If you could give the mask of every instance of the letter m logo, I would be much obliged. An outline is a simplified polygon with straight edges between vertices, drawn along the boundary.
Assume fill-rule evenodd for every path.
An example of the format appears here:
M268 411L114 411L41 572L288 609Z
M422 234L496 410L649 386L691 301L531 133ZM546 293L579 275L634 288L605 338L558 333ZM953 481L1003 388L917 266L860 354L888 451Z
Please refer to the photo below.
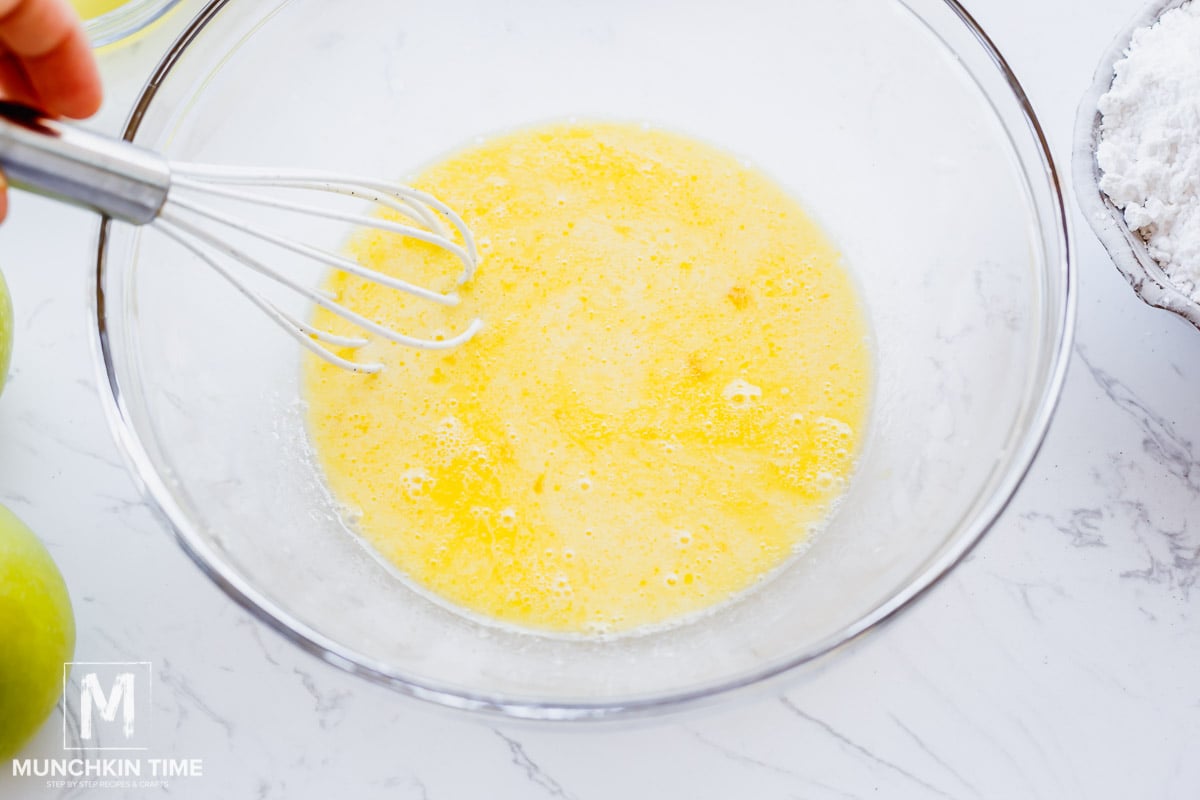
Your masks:
M87 743L94 740L93 714L96 710L102 719L108 722L114 722L119 709L122 713L122 727L125 740L132 739L135 731L134 727L136 710L135 687L135 674L128 672L119 673L115 676L109 695L104 693L97 673L91 672L84 675L80 683L80 739Z
M68 750L147 750L147 715L151 709L151 666L150 662L104 663L75 662L64 664L63 725L63 747ZM74 666L78 684L69 680Z

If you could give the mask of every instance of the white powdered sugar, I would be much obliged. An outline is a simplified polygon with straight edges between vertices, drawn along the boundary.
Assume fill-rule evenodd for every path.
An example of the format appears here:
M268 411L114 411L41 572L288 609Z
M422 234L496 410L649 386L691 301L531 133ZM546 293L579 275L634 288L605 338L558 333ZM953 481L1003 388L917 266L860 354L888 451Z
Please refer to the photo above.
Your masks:
M1146 241L1150 253L1174 284L1200 302L1200 2L1192 2L1162 15L1157 25L1136 31L1124 58L1115 64L1115 77L1110 90L1097 104L1102 117L1101 139L1096 158L1103 175L1099 186L1123 212L1128 225L1139 232Z

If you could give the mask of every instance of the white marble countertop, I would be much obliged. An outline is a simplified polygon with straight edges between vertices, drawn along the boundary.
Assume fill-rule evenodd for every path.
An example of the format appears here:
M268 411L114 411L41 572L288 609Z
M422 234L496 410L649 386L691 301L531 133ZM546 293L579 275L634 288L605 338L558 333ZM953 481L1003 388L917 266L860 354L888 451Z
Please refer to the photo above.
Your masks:
M789 686L786 696L737 701L694 715L634 727L585 731L501 726L441 713L327 667L250 619L195 568L137 494L110 437L97 396L88 312L95 221L85 214L21 195L0 232L0 264L15 294L17 344L11 381L0 402L0 498L46 539L71 588L79 626L76 661L151 660L155 670L155 755L204 759L204 775L170 781L169 796L188 798L853 798L880 797L1163 798L1200 796L1200 590L1193 594L1200 567L1200 333L1171 315L1144 307L1127 287L1076 213L1080 298L1077 344L1060 410L1038 461L1007 513L964 564L908 611ZM1011 61L1044 121L1061 166L1067 166L1075 107L1106 44L1139 6L1139 0L971 0L968 5ZM163 30L102 58L110 97L96 125L113 132L173 31ZM0 769L0 800L49 797L149 797L164 791L51 789L37 779L15 778ZM22 756L61 757L58 712Z

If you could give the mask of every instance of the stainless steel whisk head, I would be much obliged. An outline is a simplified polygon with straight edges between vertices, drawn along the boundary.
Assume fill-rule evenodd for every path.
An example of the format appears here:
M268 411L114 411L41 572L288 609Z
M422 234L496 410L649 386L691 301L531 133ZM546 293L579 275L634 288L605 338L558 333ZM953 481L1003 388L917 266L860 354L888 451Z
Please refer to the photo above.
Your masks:
M221 235L235 231L260 242L372 282L442 305L456 305L459 298L370 269L347 257L281 236L209 206L204 198L216 198L347 224L358 230L374 230L412 238L445 250L461 263L457 286L471 279L480 263L474 236L459 215L435 197L403 185L326 172L215 166L172 162L146 149L57 122L23 106L0 102L0 163L13 186L89 208L136 225L152 225L201 259L301 345L329 363L355 372L372 373L382 370L382 364L359 362L339 356L329 348L359 348L369 343L366 337L341 335L319 329L287 313L240 278L230 262L260 274L369 333L406 346L428 350L445 350L464 344L484 327L476 318L461 333L442 339L419 338L391 329L348 309L327 293L300 282ZM283 195L313 192L360 198L398 213L405 221L323 207L312 202L256 192L253 188L280 190Z
M224 167L169 162L172 188L153 225L192 251L297 341L324 360L349 370L369 373L379 371L383 365L359 363L336 355L323 345L351 348L367 345L367 338L342 336L318 329L284 311L249 287L212 255L214 250L284 286L364 330L401 345L428 350L450 349L467 342L483 327L478 318L459 334L445 339L422 339L392 330L346 308L324 292L302 284L218 235L216 227L206 228L187 218L191 215L228 230L235 230L335 269L445 306L458 304L457 295L438 292L368 268L344 256L282 237L205 206L185 194L207 195L274 208L293 213L347 223L356 229L386 231L422 241L452 253L461 263L458 286L471 279L480 261L472 234L458 214L432 196L409 187L331 173ZM332 193L365 199L401 214L413 225L366 214L348 213L244 191L243 186L271 187ZM446 222L461 235L462 245L452 240Z

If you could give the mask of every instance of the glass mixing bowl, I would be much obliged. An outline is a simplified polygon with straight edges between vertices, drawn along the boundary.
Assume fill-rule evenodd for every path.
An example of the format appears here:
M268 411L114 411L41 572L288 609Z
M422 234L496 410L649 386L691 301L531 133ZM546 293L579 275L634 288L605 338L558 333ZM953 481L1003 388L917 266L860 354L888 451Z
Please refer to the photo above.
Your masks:
M107 220L101 230L96 288L99 356L114 429L146 491L197 564L232 597L285 636L326 661L414 696L449 706L537 719L595 719L675 708L761 682L814 660L897 612L959 561L1001 512L1035 456L1060 389L1073 321L1072 276L1061 188L1041 130L1018 84L986 36L957 3L940 0L746 0L734 8L722 0L582 2L459 0L437 3L379 0L216 1L205 9L162 61L132 113L125 137L177 159L218 163L309 166L397 179L482 134L573 116L643 121L694 135L748 158L796 194L840 245L860 283L876 340L877 386L868 445L843 504L807 553L754 592L697 622L657 633L603 640L551 638L483 626L428 600L394 579L350 533L324 490L303 430L299 348L207 268L158 233ZM338 247L344 230L311 231L300 218L288 234L315 234L323 246ZM317 268L289 262L299 280L317 283Z

